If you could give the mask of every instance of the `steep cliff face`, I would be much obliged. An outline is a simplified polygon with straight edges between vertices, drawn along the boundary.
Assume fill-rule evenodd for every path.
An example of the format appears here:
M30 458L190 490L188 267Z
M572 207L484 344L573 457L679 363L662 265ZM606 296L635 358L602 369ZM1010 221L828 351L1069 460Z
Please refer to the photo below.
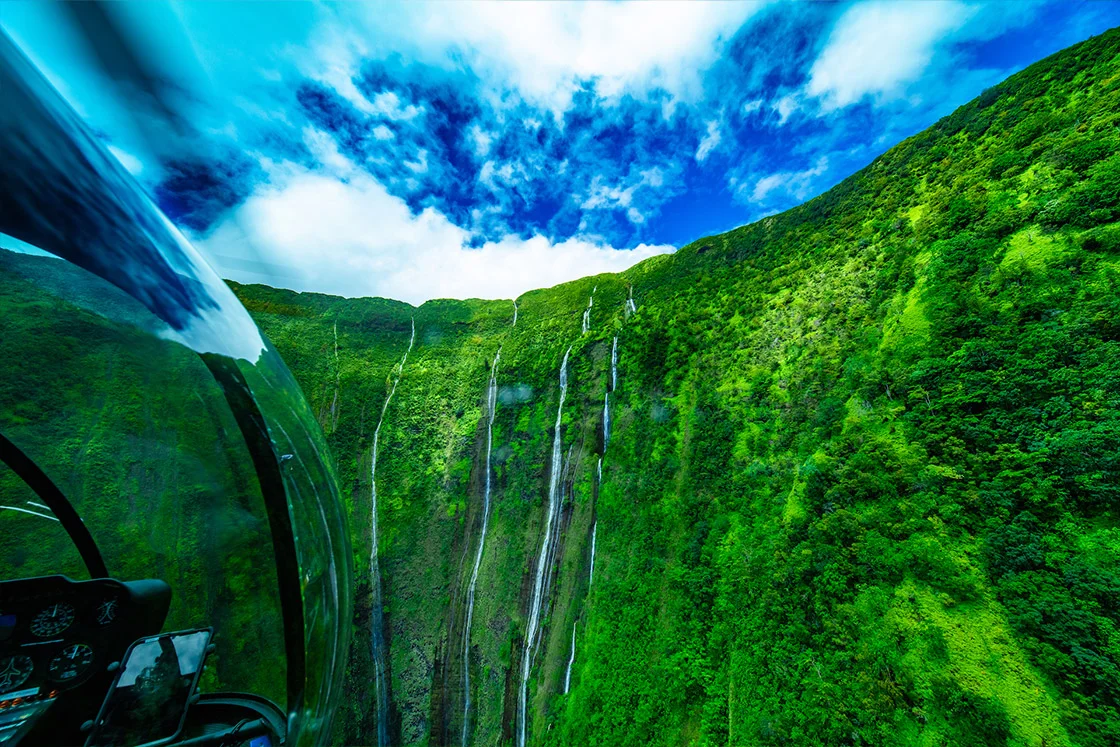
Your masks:
M338 742L372 744L383 727L391 744L519 744L523 727L526 744L1115 744L1120 735L1120 154L1120 33L1113 31L1027 68L806 205L643 263L622 274L592 277L506 301L432 301L418 308L379 299L349 300L245 285L235 289L296 374L326 430L344 483L359 584L346 707L338 722ZM370 570L373 436L383 410L376 465L377 541L389 702L387 724L377 725ZM414 320L415 342L387 407L395 369L407 349Z

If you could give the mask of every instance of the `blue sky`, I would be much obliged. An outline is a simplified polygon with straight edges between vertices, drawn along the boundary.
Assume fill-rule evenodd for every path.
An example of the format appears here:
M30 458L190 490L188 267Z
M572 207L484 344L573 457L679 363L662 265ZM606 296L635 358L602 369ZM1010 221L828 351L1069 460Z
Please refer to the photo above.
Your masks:
M123 13L149 58L184 91L178 109L194 126L190 133L152 137L160 128L113 92L51 5L11 2L0 5L0 23L69 99L168 214L229 278L353 296L380 295L416 303L434 297L504 297L597 272L620 270L646 257L791 207L827 189L889 148L1033 61L1120 23L1120 2L973 3L949 0L894 3L409 3L191 3L126 5Z

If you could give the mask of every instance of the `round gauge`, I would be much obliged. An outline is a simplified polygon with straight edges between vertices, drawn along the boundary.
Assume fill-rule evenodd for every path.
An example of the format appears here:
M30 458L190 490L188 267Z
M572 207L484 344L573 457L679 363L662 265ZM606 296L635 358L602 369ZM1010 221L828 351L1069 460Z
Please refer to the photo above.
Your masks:
M15 690L25 683L32 673L34 668L34 663L30 657L22 655L0 659L0 694Z
M94 654L92 648L86 644L76 643L66 647L49 662L49 674L52 679L59 682L68 682L76 679L88 672L93 663Z
M39 612L33 619L31 623L31 632L38 637L44 638L54 636L66 630L74 622L75 612L74 607L67 603L61 602L47 607Z
M95 611L95 618L98 624L102 626L106 626L112 623L116 618L119 608L119 601L115 598L103 600L98 606Z

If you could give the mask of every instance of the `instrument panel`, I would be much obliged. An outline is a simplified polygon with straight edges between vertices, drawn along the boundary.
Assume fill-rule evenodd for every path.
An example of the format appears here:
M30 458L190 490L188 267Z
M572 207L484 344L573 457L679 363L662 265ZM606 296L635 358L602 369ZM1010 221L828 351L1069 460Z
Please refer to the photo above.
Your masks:
M53 698L84 683L96 672L104 672L111 661L116 661L136 635L137 629L149 627L145 601L127 584L111 579L74 581L62 576L51 576L0 583L0 708L14 700Z

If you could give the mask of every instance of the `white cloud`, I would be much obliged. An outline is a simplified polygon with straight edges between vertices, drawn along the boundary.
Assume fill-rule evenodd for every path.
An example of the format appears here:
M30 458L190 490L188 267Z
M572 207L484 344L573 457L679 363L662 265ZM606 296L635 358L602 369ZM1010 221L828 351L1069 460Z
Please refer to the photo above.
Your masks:
M353 297L382 296L418 304L431 298L513 298L530 289L545 287L597 273L621 271L643 259L674 250L668 246L640 245L631 250L620 250L596 241L575 237L556 244L539 235L525 240L513 235L470 249L470 234L430 207L415 215L404 201L390 194L379 182L355 168L342 172L310 171L290 163L273 169L269 179L205 239L195 242L212 256L224 276L248 282L262 282L298 290L311 290Z
M421 114L422 110L414 105L403 105L396 93L388 91L375 94L372 103L373 113L379 114L393 120L410 120Z
M314 54L310 56L299 54L297 63L305 75L332 88L358 110L366 115L382 117L392 120L411 120L423 111L414 105L403 105L398 96L392 92L381 92L368 99L359 89L355 83L361 60L370 54L368 40L347 25L340 25L324 20L316 26L314 48Z
M427 158L427 149L421 149L418 153L416 161L405 161L404 165L414 173L419 174L427 173L429 168Z
M475 154L481 158L487 156L492 145L492 136L488 133L482 130L480 126L475 123L470 129L468 133L475 147Z
M317 53L313 66L304 70L308 75L331 87L360 111L371 115L379 113L377 108L357 89L353 79L356 69L355 60L362 54L364 47L355 39L330 31L322 32L331 38L317 45Z
M515 187L524 181L524 166L519 162L506 162L499 167L492 161L486 161L479 170L478 181L494 192L500 192L503 187Z
M634 224L645 223L645 215L632 204L636 190L644 186L656 188L664 184L664 176L661 170L656 167L638 172L638 179L626 187L607 185L600 176L595 176L588 190L588 194L580 204L582 210L629 208L626 213L629 220Z
M634 192L640 184L634 184L625 188L604 184L601 178L597 176L593 180L589 190L589 194L579 207L584 210L607 208L617 208L630 206Z
M695 154L696 161L703 162L714 148L718 146L721 140L720 124L717 120L713 120L706 123L707 130L706 134L701 141Z
M905 95L905 86L921 77L933 58L939 43L972 16L976 10L958 1L897 3L875 2L856 5L845 12L835 25L824 48L812 67L806 93L820 99L822 111L827 112L855 103L869 95L879 104Z
M741 110L744 115L748 115L760 110L764 102L762 99L757 99L745 103Z
M797 94L789 94L777 100L771 107L779 116L779 124L784 124L794 112L801 108L801 104Z
M339 150L337 141L326 133L313 127L306 127L303 131L303 142L310 152L319 163L338 172L346 172L352 169L352 164ZM267 171L270 165L265 165Z
M392 130L384 125L378 125L372 131L375 138L380 141L385 141L393 139L395 136Z
M828 156L821 156L813 166L802 171L790 172L781 172L769 175L757 180L751 193L749 199L754 202L761 202L777 190L783 191L799 200L805 199L811 189L814 178L823 174L828 168ZM740 193L746 185L740 184Z
M567 109L580 82L593 81L597 94L611 101L624 93L642 95L654 88L664 88L674 99L695 100L701 93L703 71L719 58L727 41L763 3L723 2L659 3L631 2L589 3L575 2L515 3L457 2L434 6L418 3L358 9L368 40L354 43L357 34L349 34L345 43L339 44L337 30L321 36L321 46L333 46L336 51L318 53L330 60L345 52L353 61L389 50L404 52L412 59L454 70L466 67L479 75L485 87L498 90L515 89L523 99L559 114ZM317 76L350 98L349 82L334 74ZM340 26L348 25L348 19L340 18ZM350 75L357 69L352 61Z
M663 185L664 181L664 176L662 170L656 167L654 167L640 172L643 183L652 187L659 187Z

